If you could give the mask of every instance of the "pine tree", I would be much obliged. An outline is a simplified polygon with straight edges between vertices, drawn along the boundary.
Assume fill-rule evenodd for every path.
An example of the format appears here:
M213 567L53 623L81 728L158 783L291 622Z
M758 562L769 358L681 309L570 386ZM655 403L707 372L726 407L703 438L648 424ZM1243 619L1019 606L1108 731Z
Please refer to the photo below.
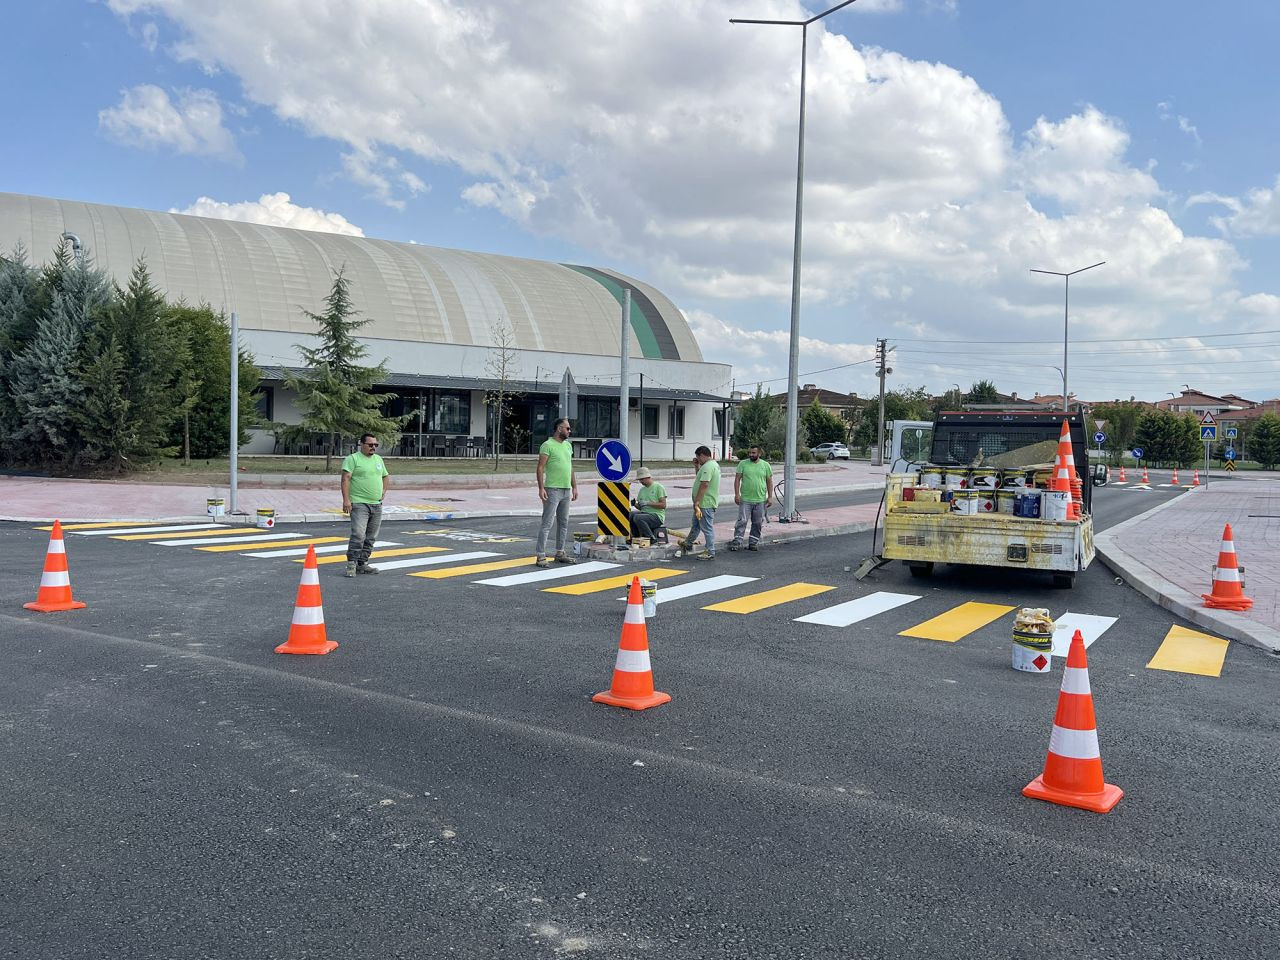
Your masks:
M1248 451L1250 458L1266 469L1273 469L1280 461L1280 418L1271 413L1267 413L1258 418L1248 438Z
M828 442L844 443L847 439L847 430L844 421L825 409L815 398L810 407L804 411L801 419L805 427L809 445L815 446Z
M193 307L180 303L168 308L164 320L184 346L175 382L175 419L170 428L168 446L184 451L189 443L191 458L206 459L225 456L229 450L230 330L225 317L216 313L207 305ZM241 445L249 440L248 428L261 423L254 396L261 378L251 354L241 349L239 357L239 420ZM196 398L194 404L190 403L192 389Z
M82 462L104 466L119 473L129 467L128 452L137 447L137 437L130 431L135 421L131 414L129 402L125 395L126 371L122 353L114 336L109 336L105 342L98 340L94 352L84 363L79 372L79 379L83 392L82 403L73 411L72 418L77 425L83 438Z
M965 397L965 402L977 404L993 404L1001 402L998 390L992 382L984 379L973 383L970 390Z
M735 413L734 428L731 441L739 456L745 456L747 448L753 445L763 445L765 433L768 429L779 407L768 393L764 393L758 384L754 396L740 403Z

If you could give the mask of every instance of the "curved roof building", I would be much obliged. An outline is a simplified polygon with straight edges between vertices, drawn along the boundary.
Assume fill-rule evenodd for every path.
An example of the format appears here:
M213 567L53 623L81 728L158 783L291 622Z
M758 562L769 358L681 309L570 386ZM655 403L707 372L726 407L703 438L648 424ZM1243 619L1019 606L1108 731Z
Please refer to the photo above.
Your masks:
M517 349L616 356L619 346L618 326L624 287L632 289L632 356L643 358L700 362L703 357L680 310L656 288L608 270L358 237L55 199L0 193L0 243L6 250L21 239L35 259L45 259L66 231L77 236L95 265L120 279L127 276L137 258L144 256L155 285L170 297L238 313L241 328L307 334L315 329L301 308L318 311L338 268L350 279L353 299L370 323L361 330L361 337L412 342L489 346L493 324L503 320L513 328Z

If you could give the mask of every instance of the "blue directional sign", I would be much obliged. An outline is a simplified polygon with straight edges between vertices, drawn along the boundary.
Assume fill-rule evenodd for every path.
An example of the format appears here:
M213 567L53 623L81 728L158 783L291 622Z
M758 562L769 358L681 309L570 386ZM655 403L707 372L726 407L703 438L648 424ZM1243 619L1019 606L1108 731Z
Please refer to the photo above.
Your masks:
M617 439L610 439L602 442L596 453L596 468L601 478L607 481L620 481L626 478L631 468L631 455L627 446Z
M1143 459L1144 455L1143 449L1139 447L1134 447L1132 453L1135 459L1139 460Z
M1232 461L1236 459L1236 451L1232 448L1227 448L1224 452L1224 460Z
M1238 428L1233 426L1226 428L1226 437L1229 439L1236 439L1238 435Z
M1094 434L1094 440L1097 445L1101 446L1106 440L1106 434L1100 431Z
M1200 430L1201 434L1200 440L1204 441L1216 441L1217 426L1213 424L1201 424Z

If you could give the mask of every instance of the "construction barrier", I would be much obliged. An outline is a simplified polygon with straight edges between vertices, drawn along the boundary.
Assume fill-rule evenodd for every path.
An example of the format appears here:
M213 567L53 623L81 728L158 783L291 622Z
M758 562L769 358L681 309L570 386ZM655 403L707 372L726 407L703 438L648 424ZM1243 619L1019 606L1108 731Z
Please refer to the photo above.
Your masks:
M598 481L597 527L599 535L610 536L628 537L630 533L630 506L629 483L625 481Z

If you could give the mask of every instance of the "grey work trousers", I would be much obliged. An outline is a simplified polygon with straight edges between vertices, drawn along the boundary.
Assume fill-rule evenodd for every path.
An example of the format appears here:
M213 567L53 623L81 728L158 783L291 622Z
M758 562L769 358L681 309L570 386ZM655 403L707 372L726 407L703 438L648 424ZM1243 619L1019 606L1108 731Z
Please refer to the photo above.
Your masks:
M355 562L359 565L367 564L382 521L382 504L352 503L350 515L351 528L347 554L347 562Z
M750 531L749 538L751 543L758 543L761 537L762 529L765 517L765 503L743 501L738 507L738 516L735 525L733 539L740 542L750 522Z
M664 525L657 515L639 510L632 510L630 514L631 531L633 536L654 539L658 530Z
M543 502L541 524L536 546L537 559L544 559L547 554L547 545L553 522L556 526L556 554L565 554L569 530L569 509L573 491L569 488L546 488L547 500Z
M702 507L700 520L696 515L686 538L691 548L696 542L699 532L704 535L706 547L706 551L712 555L715 555L715 539L714 520L716 508Z

